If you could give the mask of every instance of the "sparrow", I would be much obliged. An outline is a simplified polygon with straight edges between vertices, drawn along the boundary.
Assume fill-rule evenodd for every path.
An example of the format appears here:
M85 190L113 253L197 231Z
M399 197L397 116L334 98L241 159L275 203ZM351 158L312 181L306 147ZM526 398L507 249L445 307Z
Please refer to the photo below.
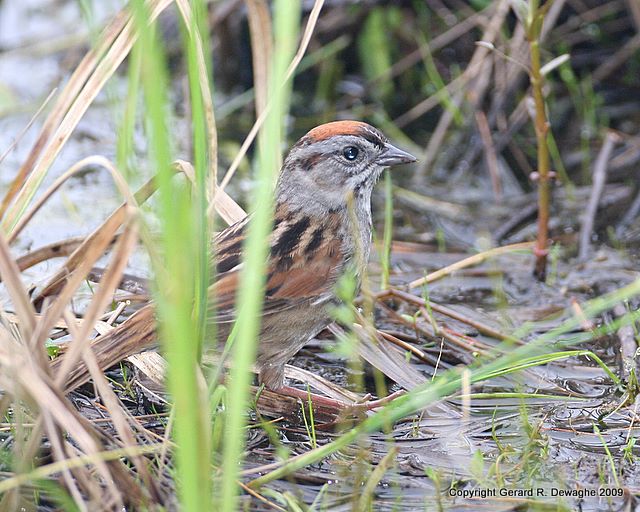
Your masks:
M266 282L257 353L255 365L260 383L270 390L296 396L308 396L305 392L284 385L284 365L309 341L332 322L330 306L340 304L334 287L342 275L350 271L359 285L369 257L372 233L371 199L372 191L384 168L416 161L415 157L391 144L380 131L366 123L357 121L335 121L315 127L294 144L283 163L276 185L273 228L268 239L270 249L266 269ZM213 270L210 291L209 323L214 325L218 340L224 344L234 324L236 293L243 264L243 247L250 215L212 237ZM92 340L92 347L101 368L105 369L133 354L147 349L157 343L155 309L150 302L109 333ZM66 385L69 391L87 381L89 377L84 364L80 364L67 376ZM52 362L54 367L60 364L59 358Z

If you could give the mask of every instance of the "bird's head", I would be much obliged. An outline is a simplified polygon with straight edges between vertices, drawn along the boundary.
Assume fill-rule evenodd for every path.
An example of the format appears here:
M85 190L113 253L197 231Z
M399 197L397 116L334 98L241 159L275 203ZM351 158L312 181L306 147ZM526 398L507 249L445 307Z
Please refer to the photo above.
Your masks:
M391 144L379 130L365 123L356 121L337 121L321 125L311 130L293 146L284 163L277 187L278 201L316 201L323 204L331 210L345 205L350 196L368 198L383 169L392 166L416 161L415 157Z

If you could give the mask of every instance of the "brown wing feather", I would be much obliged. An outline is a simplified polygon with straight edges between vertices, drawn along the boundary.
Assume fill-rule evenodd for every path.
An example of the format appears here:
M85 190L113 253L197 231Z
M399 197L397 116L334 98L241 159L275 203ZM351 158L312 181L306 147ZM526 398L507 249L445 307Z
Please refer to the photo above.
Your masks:
M342 267L341 239L328 237L335 236L338 219L333 215L326 216L321 225L313 225L309 218L280 211L281 215L276 218L270 240L270 255L267 264L267 278L263 314L274 314L330 293ZM223 271L218 272L213 280L211 288L216 310L215 322L229 322L235 319L234 303L238 285L242 259L240 249L245 236L246 219L222 231L216 238L216 268Z
M298 254L293 257L293 264L285 270L273 269L273 258L270 262L270 265L266 289L268 298L285 298L289 299L304 298L312 298L331 291L337 277L337 273L341 266L340 243L336 240L324 241L312 254Z

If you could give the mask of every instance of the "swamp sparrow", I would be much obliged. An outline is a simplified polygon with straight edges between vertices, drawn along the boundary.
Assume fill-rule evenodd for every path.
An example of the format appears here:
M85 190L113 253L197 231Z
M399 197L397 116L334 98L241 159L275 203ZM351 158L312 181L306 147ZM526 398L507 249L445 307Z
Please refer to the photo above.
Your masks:
M269 239L270 253L267 265L265 295L256 364L260 382L270 390L293 394L298 390L283 386L285 364L311 339L332 321L327 306L339 303L334 290L337 280L347 271L353 272L358 283L368 261L371 243L371 192L384 167L416 161L413 156L395 147L376 129L365 123L354 121L336 121L313 128L293 146L284 162L276 187L274 225ZM249 216L218 234L213 240L214 268L211 291L214 304L211 322L215 324L219 340L225 341L236 318L234 305L242 261L242 251ZM101 368L106 368L125 358L154 344L156 337L156 324L153 305L148 304L111 332L97 339L91 344ZM89 379L86 370L82 364L68 376L67 387L72 388Z

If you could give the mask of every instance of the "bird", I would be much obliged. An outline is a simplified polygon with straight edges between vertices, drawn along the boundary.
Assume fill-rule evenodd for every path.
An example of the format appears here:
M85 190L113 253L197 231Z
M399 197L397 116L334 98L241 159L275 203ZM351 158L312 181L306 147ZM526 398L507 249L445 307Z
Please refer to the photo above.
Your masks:
M334 288L341 276L350 271L359 285L368 262L372 236L371 194L384 168L415 162L415 157L393 145L379 130L364 122L352 120L328 122L313 128L293 145L283 163L275 187L273 228L268 238L269 247L261 322L255 366L260 384L272 391L302 397L302 391L284 385L284 365L309 341L332 322L331 307L341 303ZM243 247L251 215L212 236L212 264L208 324L215 327L216 336L224 344L236 319L235 299L243 263ZM100 369L105 369L133 354L157 345L155 306L151 301L110 332L91 341ZM66 378L67 392L89 380L88 371L79 363ZM61 366L60 357L52 361L54 368Z

